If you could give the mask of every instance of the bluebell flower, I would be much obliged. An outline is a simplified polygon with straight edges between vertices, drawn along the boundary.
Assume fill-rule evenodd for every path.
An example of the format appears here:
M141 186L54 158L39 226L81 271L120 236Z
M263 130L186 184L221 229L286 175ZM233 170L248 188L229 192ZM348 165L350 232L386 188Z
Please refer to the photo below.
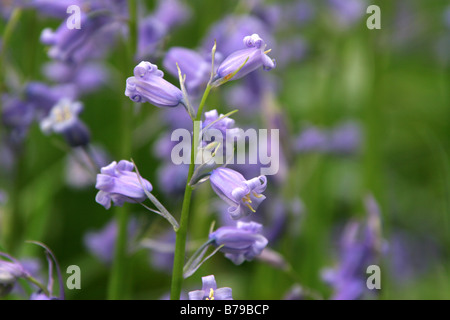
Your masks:
M238 221L236 226L228 226L220 227L209 235L209 238L214 246L224 246L219 250L225 253L225 256L237 265L242 264L245 260L249 261L260 255L263 250L267 245L268 241L262 234L262 225L255 222L246 222Z
M210 178L211 185L216 194L229 205L228 211L233 219L239 219L255 212L258 207L265 198L265 196L261 193L265 191L267 184L267 179L264 175L247 180L237 171L227 168L220 167L212 171Z
M196 94L202 86L206 85L210 77L211 61L209 61L203 56L194 50L181 47L172 47L167 52L164 58L163 64L165 69L176 78L178 78L178 74L177 63L182 74L186 76L186 89L191 93Z
M78 102L74 102L68 99L61 99L51 110L49 115L41 121L40 125L43 132L47 134L52 132L62 134L69 145L73 147L84 146L90 142L90 133L84 123L79 120L78 115L83 109L82 103Z
M189 300L232 300L232 289L228 287L218 288L216 282L214 275L210 275L208 276L202 277L202 289L189 292Z
M243 40L244 44L247 48L236 51L226 57L217 69L214 80L223 79L227 80L235 71L240 70L231 79L235 80L243 77L249 73L261 67L267 71L273 69L275 66L275 60L271 59L266 53L266 44L262 38L257 34L253 34L250 36L246 36ZM243 64L243 68L239 69Z
M137 174L133 171L134 167L134 163L124 160L118 162L114 161L106 167L101 168L101 173L97 175L96 187L99 191L96 196L96 202L102 205L108 210L111 206L111 200L115 206L122 206L126 202L134 203L139 202L143 202L147 197L143 188L144 187L148 192L152 192L152 185L142 177L141 180L143 187L141 185Z
M158 107L175 107L182 103L183 97L182 91L178 88L163 78L164 74L157 66L145 61L143 61L134 68L134 76L127 78L125 95L135 102L148 102Z

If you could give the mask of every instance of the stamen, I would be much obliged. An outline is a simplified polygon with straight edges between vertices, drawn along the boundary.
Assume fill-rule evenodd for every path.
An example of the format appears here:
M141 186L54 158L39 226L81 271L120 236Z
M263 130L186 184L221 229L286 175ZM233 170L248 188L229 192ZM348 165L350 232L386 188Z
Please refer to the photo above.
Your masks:
M245 204L254 214L256 212L251 206L249 203L245 203Z
M252 199L251 201L250 196L248 193L247 195L243 197L243 201L248 203L252 203Z
M253 194L256 198L260 198L264 196L260 194L258 194L255 192L253 192Z
M268 49L270 50L267 50L263 53L266 54L268 53L271 52L272 49Z
M211 287L210 290L209 297L206 298L206 300L214 300L214 291Z

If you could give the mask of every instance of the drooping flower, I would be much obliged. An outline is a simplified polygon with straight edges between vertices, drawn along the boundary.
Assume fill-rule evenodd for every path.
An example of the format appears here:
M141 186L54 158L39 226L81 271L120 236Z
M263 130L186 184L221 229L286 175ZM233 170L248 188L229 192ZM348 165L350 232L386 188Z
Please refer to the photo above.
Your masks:
M79 120L78 115L83 109L83 106L81 102L73 101L63 98L52 108L48 116L41 121L40 125L43 132L47 134L52 132L62 134L70 146L75 147L87 145L90 141L90 133L86 126Z
M134 76L127 79L125 95L135 102L148 102L158 107L175 107L183 102L183 94L181 90L163 78L164 74L157 66L146 61L143 61L134 68Z
M255 222L246 222L238 221L236 226L228 226L220 227L209 235L209 238L216 247L223 245L223 247L219 250L225 253L225 256L237 265L242 264L245 260L250 261L260 254L267 245L268 241L262 234L262 225Z
M114 161L106 167L101 168L101 173L97 175L96 187L99 191L96 196L96 202L102 205L108 210L111 206L111 200L115 206L122 206L126 202L134 203L143 201L147 198L143 187L150 193L152 190L152 185L148 181L141 177L142 187L136 173L133 171L134 167L134 163L124 160L118 162Z
M256 210L265 197L262 193L265 191L267 184L267 179L264 175L247 180L237 171L227 168L220 167L214 170L213 170L210 176L210 182L213 189L219 197L225 201L229 206L228 211L232 218L236 220L246 216L256 211Z
M202 289L189 292L189 300L232 300L232 289L228 287L218 288L216 282L214 275L210 275L208 276L202 277Z
M275 66L275 60L271 59L267 54L266 48L266 44L262 38L257 34L252 34L251 36L247 36L243 39L244 45L248 48L239 50L234 52L224 59L224 60L219 66L216 72L215 79L216 80L222 79L229 80L233 73L239 70L231 79L235 80L243 77L253 71L261 67L267 71L273 69Z

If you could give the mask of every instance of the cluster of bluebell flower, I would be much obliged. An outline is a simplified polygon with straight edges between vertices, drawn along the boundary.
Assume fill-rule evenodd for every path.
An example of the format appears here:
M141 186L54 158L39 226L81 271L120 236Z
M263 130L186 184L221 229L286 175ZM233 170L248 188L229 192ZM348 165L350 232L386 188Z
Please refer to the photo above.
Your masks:
M135 102L147 102L159 107L172 108L182 104L188 112L185 116L190 116L194 120L189 102L189 98L184 86L184 80L191 91L205 81L206 77L201 74L205 63L201 56L187 49L177 48L172 50L166 61L174 74L174 62L180 77L181 90L163 78L165 74L149 61L141 61L134 69L134 76L127 79L125 95ZM202 177L207 176L214 192L229 205L228 212L233 219L237 220L254 213L265 198L263 194L267 185L267 177L260 176L247 180L240 172L221 166L208 166L207 161L198 165L196 169L202 168L201 173ZM234 226L223 226L209 234L209 240L194 255L193 263L187 263L184 269L185 277L195 272L206 259L203 259L207 245L214 245L236 264L240 264L246 260L251 260L260 255L269 242L262 234L262 225L255 222L239 222ZM111 202L120 207L125 202L134 202L141 203L151 194L152 186L149 182L133 172L134 164L122 159L118 164L114 162L103 168L97 178L96 188L100 190L95 200L108 209ZM257 33L243 38L245 48L232 53L227 57L214 70L215 45L212 50L212 68L209 72L209 79L206 83L205 99L211 88L232 80L239 79L261 67L267 70L275 67L275 63L267 54L265 43ZM235 121L225 115L219 115L215 109L204 113L202 135L207 135L208 131L214 129L223 132L233 127ZM191 163L191 175L186 182L188 189L200 182L193 171L195 163ZM175 218L165 210L166 217L177 232L182 225L178 225ZM188 73L184 79L180 76L184 72L180 67L186 64ZM209 145L201 144L199 150L191 149L195 153L207 149ZM157 206L163 207L153 196L149 198ZM204 105L204 101L196 110L200 113ZM194 63L203 67L193 69ZM200 118L201 114L197 114L196 119ZM178 238L186 235L177 234ZM231 290L226 296L231 297ZM211 293L216 288L211 288ZM218 294L216 299L222 295Z

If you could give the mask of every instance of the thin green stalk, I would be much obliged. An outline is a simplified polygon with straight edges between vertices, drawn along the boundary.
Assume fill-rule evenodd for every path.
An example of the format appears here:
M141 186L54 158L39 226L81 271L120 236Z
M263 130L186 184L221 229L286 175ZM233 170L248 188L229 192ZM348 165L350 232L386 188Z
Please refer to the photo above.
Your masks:
M3 92L5 88L4 80L6 76L5 71L5 64L6 54L8 50L9 41L16 26L21 17L22 11L20 8L16 8L12 13L10 18L6 26L2 36L2 47L0 51L0 68L2 75L0 75L0 97ZM0 105L0 115L1 113L1 103Z
M29 276L25 279L37 286L45 295L49 297L50 295L50 294L48 290L45 285L44 285L36 279L31 276Z
M191 201L193 188L189 183L195 170L195 160L197 144L198 140L196 134L195 122L194 125L194 135L191 141L191 161L188 174L183 201L180 222L180 226L176 234L175 253L172 274L171 295L171 300L180 300L181 289L183 280L183 271L185 259L186 240ZM201 118L202 112L208 96L212 87L208 84L201 100L195 119L195 121L199 121Z
M127 295L125 286L129 279L127 252L127 241L128 237L127 233L129 217L127 206L115 207L115 214L118 226L118 232L117 236L113 262L109 282L107 295L109 300L115 300L124 299ZM120 147L120 155L122 159L130 159L131 149L132 133L131 129L132 111L132 103L126 96L122 105L120 114L121 124L120 131L118 134L121 140ZM133 53L135 52L136 44L136 34L137 30L136 21L137 4L135 0L128 1L129 7L129 37L124 49L124 56L123 75L125 78L132 68L130 64L134 63Z

